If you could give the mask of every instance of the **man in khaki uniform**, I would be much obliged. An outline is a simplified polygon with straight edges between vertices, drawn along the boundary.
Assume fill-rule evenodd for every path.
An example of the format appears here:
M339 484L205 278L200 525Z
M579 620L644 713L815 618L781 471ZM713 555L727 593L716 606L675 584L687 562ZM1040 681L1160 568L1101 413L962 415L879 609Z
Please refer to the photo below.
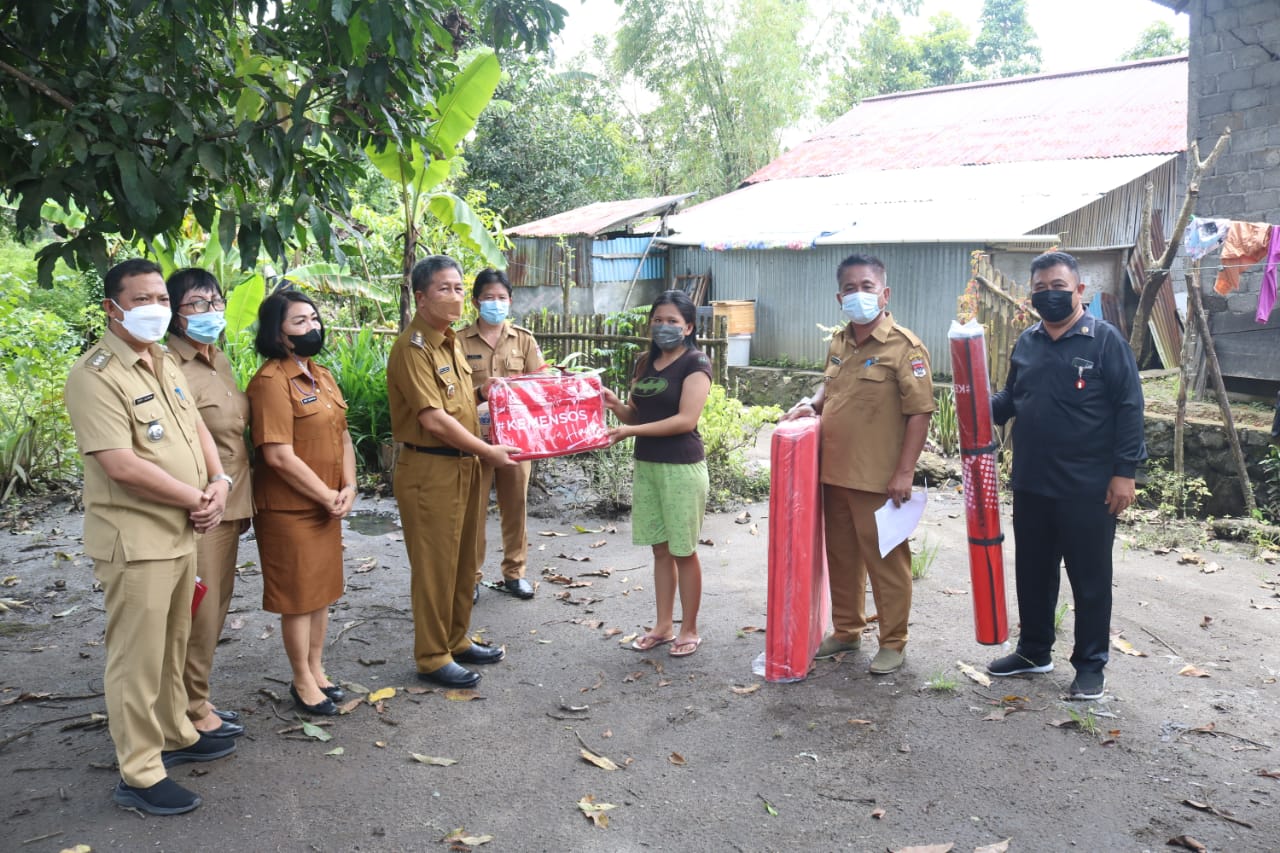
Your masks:
M106 334L70 369L64 397L84 462L85 553L95 561L95 575L104 590L107 617L104 689L121 778L113 796L116 802L154 814L180 814L200 806L201 798L169 779L165 769L185 762L214 760L235 750L234 741L200 736L186 716L187 700L182 678L195 578L195 534L213 528L221 521L230 484L178 364L158 342L170 322L169 298L159 266L136 258L115 266L106 274L103 307L109 318Z
M883 262L872 256L854 254L838 265L836 299L850 323L833 336L824 372L824 383L812 400L799 403L784 418L819 413L822 418L820 477L823 484L824 519L834 633L823 641L816 656L822 659L859 649L866 624L865 590L868 574L878 615L880 646L869 668L872 674L894 673L904 663L912 589L911 553L905 541L881 559L874 513L890 499L897 505L910 498L915 467L927 436L930 415L935 408L928 351L916 335L894 322L886 308L890 294Z
M416 312L408 328L397 338L388 356L387 379L393 438L402 444L392 486L399 508L410 565L416 663L420 679L451 687L470 687L479 682L480 674L459 664L494 664L504 656L503 650L473 644L467 636L477 572L484 497L480 492L481 459L498 469L517 465L509 456L516 448L488 444L480 438L477 399L466 358L451 326L461 315L466 295L458 262L446 256L431 256L417 263L410 274Z
M478 320L458 333L472 374L472 383L478 393L494 377L507 377L539 372L545 365L542 353L533 335L529 330L506 321L511 302L511 286L503 272L487 268L476 276L471 297L478 311ZM482 463L480 490L484 504L495 482L503 541L502 588L521 599L532 599L534 588L525 577L528 551L526 506L531 463L525 459L512 468L497 469ZM486 543L483 522L480 527L479 560L483 564ZM482 580L482 571L477 571L477 585Z

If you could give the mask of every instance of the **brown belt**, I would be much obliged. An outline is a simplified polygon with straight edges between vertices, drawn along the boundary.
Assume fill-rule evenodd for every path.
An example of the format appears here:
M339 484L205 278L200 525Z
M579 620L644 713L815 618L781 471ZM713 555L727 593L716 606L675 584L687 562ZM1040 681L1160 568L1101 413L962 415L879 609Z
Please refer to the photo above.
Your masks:
M474 454L451 447L441 446L430 447L414 445L403 441L403 446L407 449L420 453L457 458L472 457L476 454Z

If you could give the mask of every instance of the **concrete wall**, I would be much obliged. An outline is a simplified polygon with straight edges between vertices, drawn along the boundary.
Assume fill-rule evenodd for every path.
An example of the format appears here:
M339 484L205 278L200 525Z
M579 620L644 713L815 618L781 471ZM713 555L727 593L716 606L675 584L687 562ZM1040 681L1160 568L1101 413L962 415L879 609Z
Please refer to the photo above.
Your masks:
M1193 0L1186 9L1190 15L1189 131L1200 144L1203 157L1212 148L1223 128L1231 128L1230 145L1202 184L1196 212L1200 215L1280 224L1280 4L1275 0ZM1212 292L1218 255L1214 253L1203 271L1202 287L1211 316L1211 327L1225 374L1252 382L1249 389L1264 392L1280 381L1280 311L1273 312L1271 321L1262 327L1253 320L1263 268L1259 263L1243 275L1241 290L1223 299Z

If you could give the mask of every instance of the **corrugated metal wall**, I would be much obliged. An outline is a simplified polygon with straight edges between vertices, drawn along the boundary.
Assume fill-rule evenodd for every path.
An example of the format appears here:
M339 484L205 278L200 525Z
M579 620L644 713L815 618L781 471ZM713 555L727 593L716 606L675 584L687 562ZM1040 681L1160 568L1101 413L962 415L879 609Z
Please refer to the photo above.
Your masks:
M565 276L571 270L566 263L567 250L572 251L573 259L571 276L577 286L588 286L592 284L592 241L590 237L543 238L514 237L512 248L507 251L508 265L507 274L514 287L537 286L561 287Z
M637 237L625 237L606 240L597 240L592 243L592 270L595 283L612 282L630 282L635 275L637 263L651 241L649 236ZM662 280L665 276L666 260L666 248L660 244L653 244L642 264L639 280L644 281ZM635 255L635 258L617 257L619 255Z
M928 346L935 373L950 374L949 347L946 336L951 320L955 318L957 302L970 277L970 253L982 246L961 244L826 246L804 251L770 250L741 250L713 252L691 247L670 247L670 264L675 275L711 272L711 300L756 299L756 331L751 344L751 359L775 360L784 357L800 361L821 362L828 348L817 325L834 326L844 322L836 300L835 269L843 258L855 251L877 255L886 265L891 293L889 306L895 320L915 332Z
M1064 249L1070 250L1099 249L1133 246L1136 242L1146 185L1150 181L1154 187L1153 202L1155 209L1162 210L1165 229L1172 229L1180 202L1177 192L1179 176L1185 169L1185 154L1176 157L1154 170L1108 193L1104 197L1037 229L1033 233L1062 235Z

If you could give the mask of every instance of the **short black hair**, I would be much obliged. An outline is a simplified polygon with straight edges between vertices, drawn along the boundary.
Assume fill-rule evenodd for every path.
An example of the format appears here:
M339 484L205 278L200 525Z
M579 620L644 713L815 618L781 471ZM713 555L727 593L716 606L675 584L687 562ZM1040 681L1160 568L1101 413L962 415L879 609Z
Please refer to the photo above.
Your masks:
M123 281L127 278L139 275L156 274L163 276L163 271L161 267L151 260L140 258L133 258L122 262L109 269L104 278L104 298L114 300L121 294L123 287Z
M491 268L484 269L476 276L473 287L473 301L479 302L481 293L487 285L494 283L500 283L506 290L509 297L513 294L512 286L504 272Z
M414 293L426 291L433 277L439 271L447 269L454 269L462 276L462 268L458 261L446 255L432 255L417 262L413 267L411 273L411 288Z
M1057 251L1051 251L1039 255L1032 260L1029 271L1033 274L1038 271L1046 270L1059 265L1063 265L1069 268L1075 276L1079 279L1079 266L1075 257L1065 252Z
M290 354L281 340L281 333L284 321L291 303L306 303L319 313L318 308L310 297L298 290L280 290L265 298L258 308L258 327L255 338L255 348L265 358L287 358ZM324 335L324 324L321 318L321 334Z
M869 254L853 253L846 257L838 266L836 272L837 284L845 268L857 266L867 266L878 270L882 284L887 285L887 272L884 263L877 257Z
M184 297L191 291L212 292L219 297L223 295L218 281L214 275L208 271L198 267L188 267L176 271L170 275L166 281L172 312L169 328L170 333L181 334L178 318L179 314L178 309Z

